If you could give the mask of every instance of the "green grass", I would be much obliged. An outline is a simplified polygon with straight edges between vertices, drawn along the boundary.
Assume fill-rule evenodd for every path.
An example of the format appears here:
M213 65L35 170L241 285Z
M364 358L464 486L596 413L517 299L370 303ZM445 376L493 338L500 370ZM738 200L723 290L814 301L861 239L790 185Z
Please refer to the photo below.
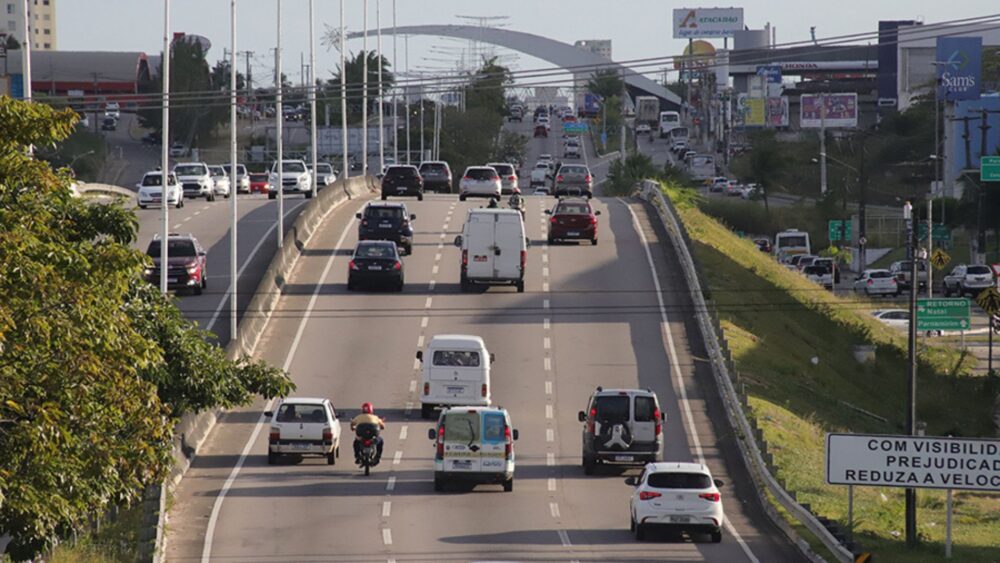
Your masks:
M708 296L717 307L730 349L750 396L751 415L757 419L774 457L778 477L817 513L844 522L847 508L847 489L824 484L824 434L833 431L901 433L904 427L907 364L904 338L868 315L879 304L861 298L835 296L785 268L697 208L697 199L690 193L667 188L693 241L695 257L708 286ZM970 376L970 362L954 349L932 345L922 353L918 378L918 419L927 422L929 435L992 436L990 414L994 396L984 379ZM881 561L923 562L942 559L944 532L944 492L920 491L918 520L922 546L909 551L897 535L902 532L903 512L902 490L886 488L860 488L855 491L855 537ZM981 562L1000 561L1000 495L956 493L954 536L955 560ZM852 347L859 344L877 345L876 361L861 366L853 358ZM862 415L845 403L885 418L887 423Z
M142 523L142 505L138 504L134 507L120 512L117 521L104 524L99 531L80 535L75 542L66 542L56 547L45 561L49 563L130 563L138 560L138 536Z

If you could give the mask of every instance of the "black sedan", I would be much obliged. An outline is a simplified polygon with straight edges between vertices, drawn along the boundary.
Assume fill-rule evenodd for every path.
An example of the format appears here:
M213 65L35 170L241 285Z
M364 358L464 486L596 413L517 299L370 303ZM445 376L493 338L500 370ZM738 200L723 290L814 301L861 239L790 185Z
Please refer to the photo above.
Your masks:
M394 291L401 292L404 286L404 273L403 264L395 243L390 241L359 241L349 264L347 288L350 292L363 287L379 286L392 288Z

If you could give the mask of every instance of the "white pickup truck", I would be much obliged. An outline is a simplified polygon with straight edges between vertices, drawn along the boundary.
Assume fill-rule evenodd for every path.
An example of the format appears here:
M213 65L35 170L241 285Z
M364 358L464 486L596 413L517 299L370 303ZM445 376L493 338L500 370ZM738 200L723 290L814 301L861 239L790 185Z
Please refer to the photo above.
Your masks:
M538 162L532 170L530 176L530 187L534 188L547 186L552 175L552 166L550 162Z

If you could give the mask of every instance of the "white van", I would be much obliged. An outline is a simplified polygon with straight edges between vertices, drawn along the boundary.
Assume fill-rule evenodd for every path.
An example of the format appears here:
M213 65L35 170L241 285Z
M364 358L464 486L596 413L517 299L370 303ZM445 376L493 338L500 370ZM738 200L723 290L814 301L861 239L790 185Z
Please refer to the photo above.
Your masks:
M528 241L526 237L521 212L511 209L487 208L469 209L462 235L457 236L454 242L455 246L462 249L462 261L460 278L462 291L469 291L473 283L502 284L512 284L516 286L519 293L524 292L524 278Z
M490 368L495 358L487 349L482 338L468 335L436 335L430 341L425 356L423 351L418 351L416 356L422 363L422 377L421 412L422 418L431 419L435 406L487 406L491 405L490 382Z
M488 407L460 407L443 410L435 427L428 430L428 439L435 440L434 477L434 491L442 491L449 482L458 481L469 483L489 483L502 484L505 492L512 492L515 463L513 443L518 437L518 431L512 428L509 414L505 409Z

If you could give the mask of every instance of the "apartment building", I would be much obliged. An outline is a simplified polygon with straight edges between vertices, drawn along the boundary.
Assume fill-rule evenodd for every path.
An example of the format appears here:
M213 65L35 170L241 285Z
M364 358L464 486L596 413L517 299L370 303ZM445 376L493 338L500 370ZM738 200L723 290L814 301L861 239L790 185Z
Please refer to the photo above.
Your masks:
M36 50L42 50L49 51L57 49L56 17L56 0L29 0L30 4L29 9L31 18L32 48ZM0 16L0 34L16 37L19 42L23 42L24 28L24 10L25 2L21 0L0 0L1 11Z

